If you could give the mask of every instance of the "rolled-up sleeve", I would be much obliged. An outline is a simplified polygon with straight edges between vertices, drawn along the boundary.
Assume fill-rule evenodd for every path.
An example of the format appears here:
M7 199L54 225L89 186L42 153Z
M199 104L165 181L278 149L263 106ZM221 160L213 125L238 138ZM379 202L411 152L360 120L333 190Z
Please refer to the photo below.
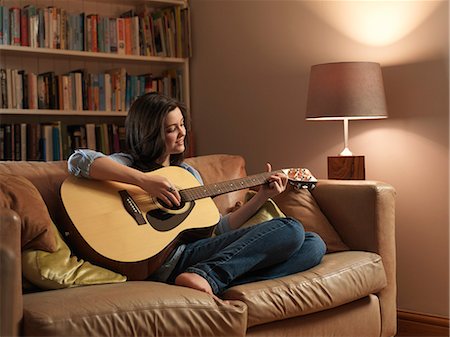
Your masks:
M116 153L108 156L100 152L88 149L78 149L68 158L68 172L73 175L88 178L90 177L90 167L95 159L102 157L108 157L113 160L121 164L128 166L132 166L132 160L131 156L124 153Z

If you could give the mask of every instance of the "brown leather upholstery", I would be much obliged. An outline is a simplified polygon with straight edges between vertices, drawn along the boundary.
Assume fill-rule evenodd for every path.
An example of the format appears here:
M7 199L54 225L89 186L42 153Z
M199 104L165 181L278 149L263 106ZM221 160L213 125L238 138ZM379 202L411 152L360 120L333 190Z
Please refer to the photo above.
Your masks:
M381 255L387 279L388 286L379 292L382 321L382 336L393 336L396 331L396 257L395 234L395 189L390 185L385 183L373 181L358 181L324 180L319 183L313 194L325 214L348 246L354 250L364 250L374 252Z
M247 336L256 337L270 337L274 336L293 337L307 337L318 336L323 337L327 336L348 337L374 337L379 336L381 320L379 309L379 301L376 295L370 295L359 300L327 310L304 316L300 316L271 323L252 327L247 331Z
M0 336L12 336L17 334L20 320L22 319L22 313L23 309L22 294L21 262L20 257L20 235L21 225L19 216L14 211L7 209L1 209L0 214Z
M0 286L2 290L0 296L1 333L6 336L20 333L24 335L109 336L150 336L154 335L179 336L341 336L393 336L396 332L395 225L395 192L391 185L372 181L319 181L313 193L322 211L351 250L347 252L328 254L320 265L308 271L279 279L243 285L229 289L224 295L230 302L217 301L199 291L151 282L132 282L21 294L20 221L15 213L5 209L0 209L0 261L10 261L1 266ZM40 191L56 224L63 213L59 192L60 185L67 175L66 162L0 162L0 172L26 176ZM188 159L189 163L198 169L206 184L245 176L245 161L239 156L214 155ZM243 198L244 191L214 199L222 213ZM12 326L4 325L4 317L11 317ZM3 268L10 268L6 274Z
M35 293L24 297L24 335L36 336L162 336L244 336L246 329L246 304L236 301L231 304L215 300L207 294L187 288L173 286L162 283L135 281L126 283L84 287ZM111 306L112 302L114 306L113 311Z
M371 253L355 251L327 254L320 265L304 272L277 279L241 285L229 289L223 296L227 299L237 299L247 304L248 308L248 323L249 327L283 319L306 315L312 313L336 307L377 292L386 287L386 280L383 266L379 255Z

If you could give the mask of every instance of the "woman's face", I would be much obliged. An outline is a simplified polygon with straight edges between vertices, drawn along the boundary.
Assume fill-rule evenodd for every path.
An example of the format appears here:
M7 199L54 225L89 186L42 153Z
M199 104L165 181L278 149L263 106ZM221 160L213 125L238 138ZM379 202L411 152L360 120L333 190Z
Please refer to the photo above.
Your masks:
M165 119L164 127L165 133L165 139L166 155L169 156L172 154L179 154L185 151L185 145L184 141L185 139L186 131L184 123L184 118L180 109L176 108L169 112Z

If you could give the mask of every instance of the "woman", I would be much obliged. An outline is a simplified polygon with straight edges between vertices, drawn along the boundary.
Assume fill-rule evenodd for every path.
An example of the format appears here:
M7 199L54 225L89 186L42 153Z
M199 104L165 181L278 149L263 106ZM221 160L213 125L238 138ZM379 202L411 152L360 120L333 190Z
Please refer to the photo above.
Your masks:
M287 176L278 173L271 176L267 185L263 185L252 199L234 211L222 217L216 227L217 236L178 246L159 269L151 276L152 280L184 286L203 291L212 295L221 293L230 286L239 284L285 276L308 269L320 263L326 249L324 242L317 234L305 232L301 224L293 218L274 219L252 227L240 228L268 199L284 191L287 183ZM68 159L69 172L75 175L93 179L118 181L139 186L151 195L160 199L169 206L179 205L181 200L180 194L167 178L156 175L147 175L143 173L165 166L174 165L181 166L191 173L202 183L200 175L194 168L183 162L186 141L185 108L182 104L168 97L155 93L149 93L140 97L132 104L126 120L126 137L128 149L127 153L117 153L109 156L90 150L78 150ZM267 163L267 169L271 171L271 166Z

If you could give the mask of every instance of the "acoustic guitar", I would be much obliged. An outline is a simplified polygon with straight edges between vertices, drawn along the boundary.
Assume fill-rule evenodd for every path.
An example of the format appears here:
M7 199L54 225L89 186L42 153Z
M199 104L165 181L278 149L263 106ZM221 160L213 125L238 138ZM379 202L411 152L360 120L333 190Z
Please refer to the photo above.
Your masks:
M157 269L173 248L181 242L188 242L211 234L220 217L219 212L211 197L264 184L270 176L277 172L284 172L288 177L288 182L298 188L314 189L317 179L305 168L287 169L263 173L219 183L201 185L195 177L184 168L169 166L145 174L165 176L178 188L181 198L181 205L176 207L168 207L160 200L151 196L139 187L133 185L111 181L101 181L69 176L63 183L61 189L61 197L73 228L68 228L65 235L76 234L76 246L87 254L92 262L127 275L129 279L144 279ZM141 272L139 276L133 275L138 265L146 264L146 272ZM131 267L128 271L127 264Z

